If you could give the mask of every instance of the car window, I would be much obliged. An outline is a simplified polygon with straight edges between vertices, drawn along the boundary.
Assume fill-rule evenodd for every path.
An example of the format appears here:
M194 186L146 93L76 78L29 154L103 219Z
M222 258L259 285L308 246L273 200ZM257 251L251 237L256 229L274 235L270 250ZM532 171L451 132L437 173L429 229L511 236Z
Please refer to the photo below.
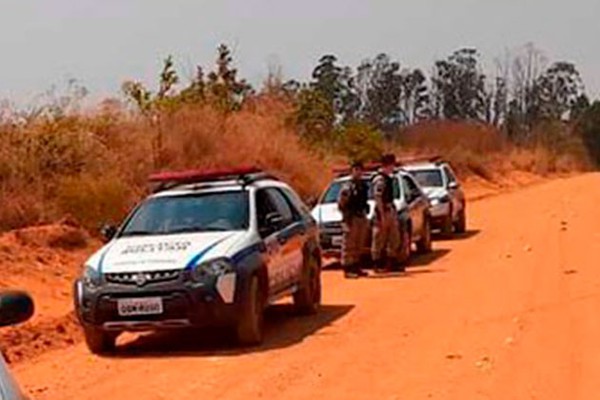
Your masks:
M324 194L320 203L325 204L336 203L338 200L339 194L343 186L347 181L335 181L328 187ZM400 189L400 185L397 179L393 179L393 194L395 199L399 199L401 193ZM373 199L372 186L372 178L364 178L363 181L368 187L368 199L371 200Z
M419 196L420 195L420 191L417 185L409 176L405 175L402 178L405 191L406 194L407 192L407 198L411 200Z
M298 221L302 219L303 216L310 216L310 211L304 203L297 194L290 190L286 188L281 188L283 189L279 189L283 194L291 208L294 216L294 221Z
M438 169L428 169L426 170L417 170L411 171L411 174L422 187L441 187L444 185L441 171Z
M256 204L257 220L259 231L264 232L272 232L272 228L268 226L267 217L269 214L278 212L278 209L265 189L261 189L256 192Z
M265 190L271 199L279 214L283 219L285 227L294 221L294 214L290 205L280 190L273 188Z
M196 232L243 230L249 227L249 204L247 191L227 191L220 192L173 196L156 197L145 201L133 212L131 217L125 223L119 236L154 235Z
M457 180L451 169L446 166L444 166L444 171L447 177L448 181L448 183L452 183L457 182Z

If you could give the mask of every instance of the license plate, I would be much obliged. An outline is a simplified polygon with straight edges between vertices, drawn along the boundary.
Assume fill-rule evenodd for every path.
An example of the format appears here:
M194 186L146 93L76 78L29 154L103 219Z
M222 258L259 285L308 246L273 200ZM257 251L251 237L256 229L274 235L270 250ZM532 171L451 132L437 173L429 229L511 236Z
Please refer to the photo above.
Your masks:
M163 307L162 298L158 297L151 298L125 299L118 300L118 312L120 316L154 315L163 313Z
M335 246L342 246L342 237L340 236L335 236L333 237L332 238L332 245Z

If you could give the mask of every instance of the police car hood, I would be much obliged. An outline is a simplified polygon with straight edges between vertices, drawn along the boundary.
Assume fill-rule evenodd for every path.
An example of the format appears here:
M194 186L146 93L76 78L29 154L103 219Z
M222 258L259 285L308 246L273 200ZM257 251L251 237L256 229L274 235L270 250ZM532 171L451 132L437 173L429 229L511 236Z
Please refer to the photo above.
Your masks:
M342 221L342 215L338 208L337 203L328 203L326 204L320 204L315 207L312 212L312 215L318 223L333 223ZM370 209L368 216L370 218L372 217L375 209L375 204L374 200L368 200L368 204ZM402 206L402 202L397 199L393 202L399 210Z
M89 259L87 265L98 270L103 273L113 273L147 271L156 271L182 269L195 264L215 258L230 256L240 248L241 244L247 241L249 233L242 231L190 233L182 234L117 238L106 245Z
M423 191L428 198L431 199L438 198L442 197L447 194L447 192L445 188L441 187L422 187Z

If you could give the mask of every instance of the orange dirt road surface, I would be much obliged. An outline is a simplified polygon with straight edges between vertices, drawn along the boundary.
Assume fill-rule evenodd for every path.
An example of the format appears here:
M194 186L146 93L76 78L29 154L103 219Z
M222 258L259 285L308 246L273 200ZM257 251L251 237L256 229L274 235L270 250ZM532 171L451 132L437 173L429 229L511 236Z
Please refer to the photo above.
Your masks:
M91 355L83 344L47 353L35 360L15 365L16 377L35 399L151 399L219 399L238 400L261 399L461 399L584 399L597 400L600 392L600 173L558 180L470 204L468 209L470 233L461 238L435 241L433 255L415 259L408 276L345 281L339 271L324 271L324 306L318 317L292 317L284 304L269 311L267 341L260 349L238 350L222 339L202 335L192 338L174 334L127 338L115 356L101 358Z

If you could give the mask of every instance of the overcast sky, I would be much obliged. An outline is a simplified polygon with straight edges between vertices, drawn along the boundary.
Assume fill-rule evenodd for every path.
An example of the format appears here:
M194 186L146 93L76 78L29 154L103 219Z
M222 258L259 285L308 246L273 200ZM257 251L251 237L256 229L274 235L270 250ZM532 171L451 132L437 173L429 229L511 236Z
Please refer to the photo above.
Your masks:
M574 61L581 70L589 93L596 98L600 93L600 23L596 20L600 14L600 0L413 0L164 0L3 0L0 15L0 46L2 50L0 96L20 100L33 96L70 77L78 79L97 96L116 94L123 80L135 78L148 82L155 77L162 57L173 53L182 74L191 74L196 63L212 64L217 44L224 41L233 47L241 74L256 84L266 75L269 62L281 65L286 78L306 79L320 55L331 52L337 55L342 63L354 66L364 58L386 51L407 66L429 69L434 60L464 46L474 46L480 50L487 65L491 66L495 57L510 49L531 41L546 52L549 59Z

